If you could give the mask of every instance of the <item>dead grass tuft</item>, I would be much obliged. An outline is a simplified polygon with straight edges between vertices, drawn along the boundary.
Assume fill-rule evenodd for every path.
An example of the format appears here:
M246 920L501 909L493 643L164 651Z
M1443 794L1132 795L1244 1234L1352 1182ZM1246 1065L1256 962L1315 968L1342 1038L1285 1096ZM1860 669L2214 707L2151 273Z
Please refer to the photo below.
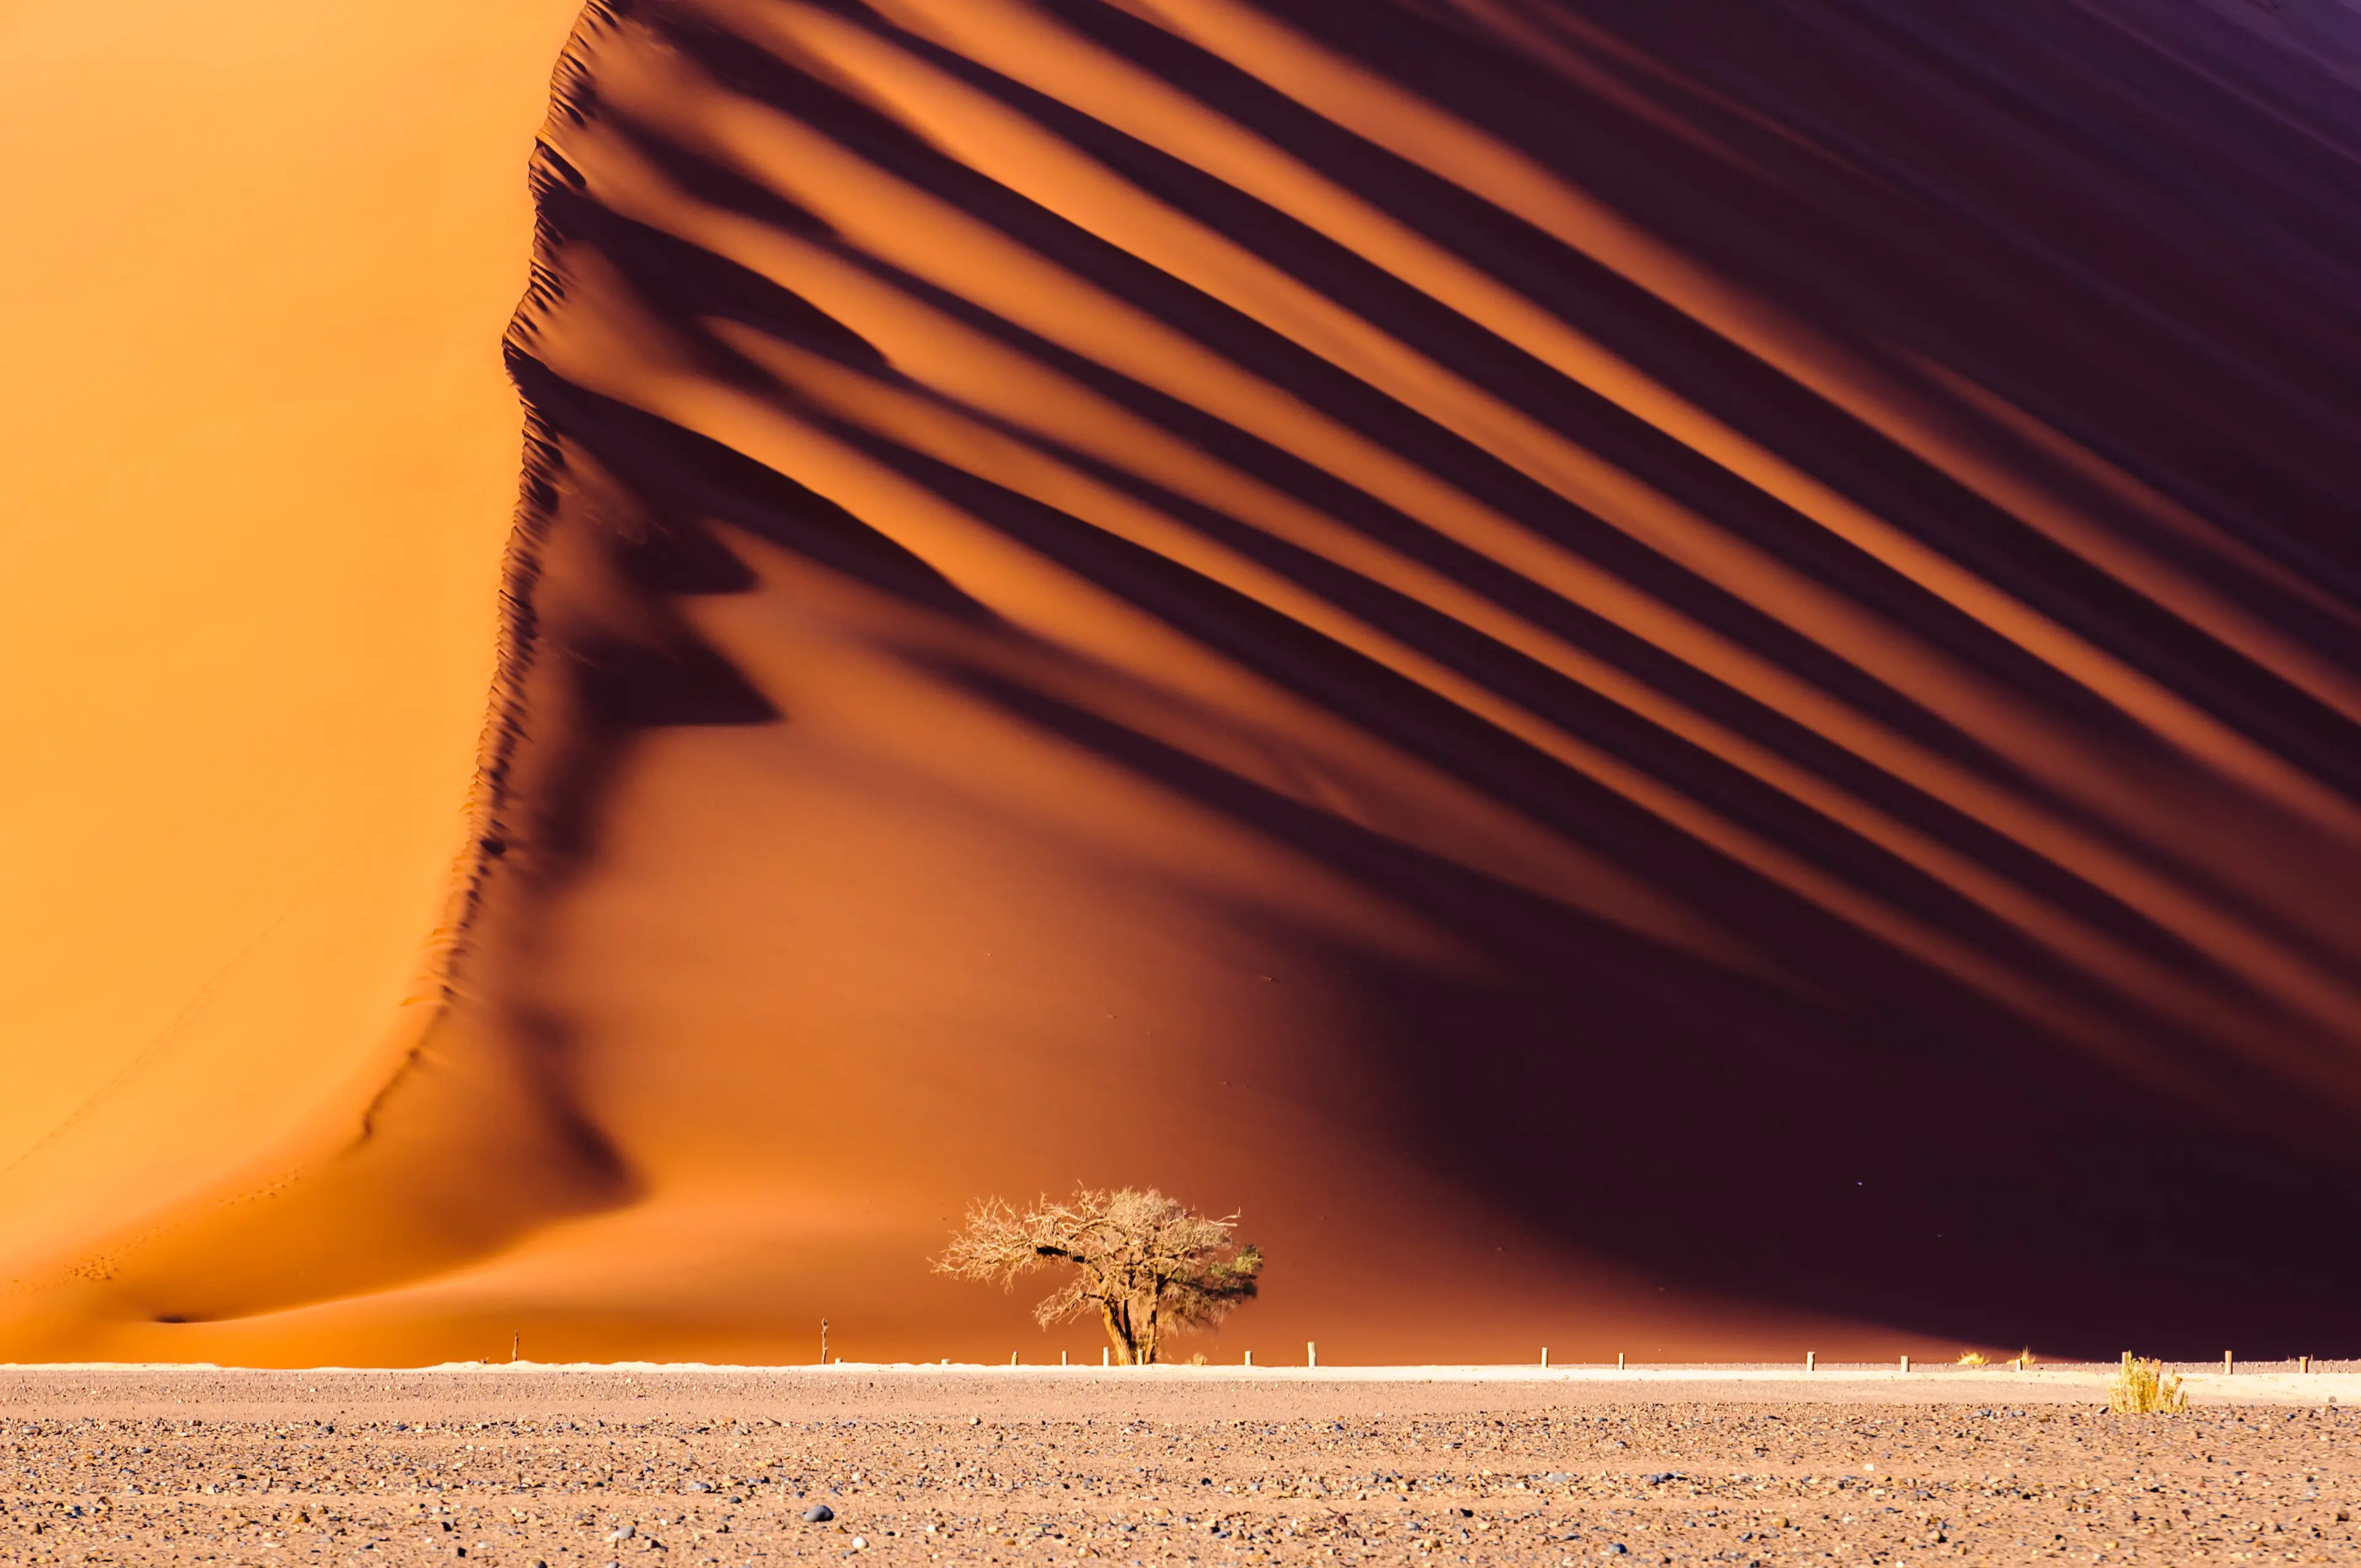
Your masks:
M1962 1366L1980 1367L1988 1364L1988 1358L1981 1353L1973 1350L1962 1351L1956 1364Z
M2123 1354L2121 1368L2108 1385L2109 1409L2117 1414L2175 1414L2187 1409L2187 1397L2179 1376L2166 1372L2160 1361L2138 1361L2127 1351Z

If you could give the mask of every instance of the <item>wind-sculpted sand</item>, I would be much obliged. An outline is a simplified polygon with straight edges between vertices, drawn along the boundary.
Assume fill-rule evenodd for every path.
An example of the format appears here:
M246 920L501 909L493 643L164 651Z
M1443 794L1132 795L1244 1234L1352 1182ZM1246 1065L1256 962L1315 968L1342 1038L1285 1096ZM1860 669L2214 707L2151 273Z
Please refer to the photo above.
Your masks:
M2352 1414L2334 1406L2218 1404L2176 1418L2112 1417L2056 1388L2026 1398L1993 1378L1927 1378L1908 1393L1852 1385L1430 1382L1399 1370L1381 1381L1213 1381L1184 1372L1062 1375L840 1368L822 1374L640 1370L284 1374L31 1372L0 1376L11 1490L0 1533L22 1561L200 1563L752 1563L854 1558L892 1563L1705 1563L2356 1562L2361 1480Z
M87 1332L89 1303L25 1294L164 1215L219 1191L248 1192L342 1146L436 1008L499 622L498 574L513 517L519 415L496 345L526 277L533 205L520 178L578 0L423 0L324 6L310 0L8 0L0 23L0 1317Z
M257 1146L247 1176L153 1191L140 1224L92 1232L60 1277L25 1262L7 1343L25 1354L412 1362L504 1353L800 1359L824 1316L855 1357L1091 1351L1085 1333L1019 1340L1025 1302L928 1277L924 1263L972 1198L1129 1180L1243 1215L1271 1259L1266 1296L1209 1350L1323 1343L1340 1359L1954 1354L1960 1344L2289 1356L2348 1349L2354 1257L2333 1233L2361 1183L2361 572L2349 523L2361 369L2361 126L2325 6L2270 16L2179 0L1916 6L1464 0L600 0L566 47L533 177L540 223L508 360L531 421L489 738L433 1022L370 1091Z

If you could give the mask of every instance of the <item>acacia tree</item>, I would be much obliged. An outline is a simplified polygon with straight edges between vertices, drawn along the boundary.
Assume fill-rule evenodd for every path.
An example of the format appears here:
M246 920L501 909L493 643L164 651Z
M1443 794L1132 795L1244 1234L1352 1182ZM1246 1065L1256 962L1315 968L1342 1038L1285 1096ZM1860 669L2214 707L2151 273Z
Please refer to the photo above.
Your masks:
M1042 1327L1097 1312L1122 1365L1153 1365L1167 1333L1214 1325L1256 1295L1264 1256L1257 1246L1232 1239L1237 1217L1208 1218L1152 1189L1107 1191L1082 1188L1068 1201L1041 1199L1022 1212L996 1198L978 1203L933 1268L955 1277L999 1282L1009 1288L1018 1277L1042 1266L1070 1265L1072 1272L1064 1284L1035 1309Z

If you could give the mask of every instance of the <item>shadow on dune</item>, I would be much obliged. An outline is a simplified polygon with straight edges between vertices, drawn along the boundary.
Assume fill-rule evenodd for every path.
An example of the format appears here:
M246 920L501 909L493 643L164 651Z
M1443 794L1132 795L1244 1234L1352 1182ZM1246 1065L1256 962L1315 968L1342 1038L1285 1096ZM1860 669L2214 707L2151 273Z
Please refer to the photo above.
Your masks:
M1738 1299L1805 1306L1977 1341L2030 1324L2037 1343L2098 1358L2125 1332L2195 1354L2225 1331L2277 1345L2336 1340L2349 1270L2322 1254L2319 1203L2356 1183L2350 1166L2301 1147L2280 1129L2235 1124L2091 1067L2077 1052L1921 970L1862 973L1841 1011L1710 969L1517 889L1421 855L1093 718L1002 687L986 695L1426 911L1485 949L1500 966L1499 983L1472 988L1338 954L1392 1027L1373 1034L1371 1067L1390 1083L1397 1131L1544 1234ZM1796 969L1850 961L1856 945L1800 910L1762 911L1789 925L1782 955Z
M513 658L489 772L495 797L454 1005L489 1059L507 1059L571 1156L495 1157L471 1115L458 1163L521 1195L502 1220L389 1254L394 1277L638 1193L630 1157L575 1105L563 927L596 888L628 773L657 729L796 723L763 676L694 630L683 601L735 596L798 616L734 542L755 541L962 635L910 657L929 682L1268 842L1483 954L1482 977L1412 966L1334 940L1317 961L1367 1002L1353 1059L1385 1109L1368 1134L1571 1256L1606 1257L1725 1300L2089 1354L2325 1348L2361 1276L2322 1227L2360 1196L2361 576L2348 497L2361 377L2361 136L2307 61L2190 0L1914 7L1854 0L1662 4L1639 0L607 1L585 18L537 170L542 237L510 360L537 431L511 603ZM1719 954L1455 853L1446 817L1369 806L1404 778L1440 778L1541 845L1575 846L1730 939ZM938 511L1266 694L1234 706L989 570ZM1294 787L1142 718L1142 694L1284 748L1287 712L1354 737L1353 788Z

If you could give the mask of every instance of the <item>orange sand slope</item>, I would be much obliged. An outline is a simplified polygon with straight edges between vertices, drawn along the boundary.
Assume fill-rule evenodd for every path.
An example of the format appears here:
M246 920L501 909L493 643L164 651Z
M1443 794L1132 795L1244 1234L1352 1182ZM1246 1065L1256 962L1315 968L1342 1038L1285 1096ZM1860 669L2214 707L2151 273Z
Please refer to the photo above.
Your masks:
M922 1260L972 1196L1129 1179L1242 1208L1274 1260L1268 1294L1210 1352L1320 1341L1331 1359L1853 1354L2019 1339L2084 1352L2330 1352L2356 1273L2323 1227L2361 1188L2361 559L2348 525L2361 381L2361 124L2329 6L2270 16L2179 0L1715 5L1619 0L681 0L592 7L566 54L541 159L533 285L509 343L533 428L449 1003L375 1097L240 1121L255 1164L208 1182L193 1163L67 1264L23 1262L0 1342L10 1354L364 1360L465 1355L804 1357L824 1314L852 1358L1053 1353L1013 1300L928 1278ZM244 1029L186 1053L228 1084L325 1080L318 1028L258 986Z
M519 420L496 344L523 281L532 206L520 175L576 5L554 0L428 0L359 8L303 1L12 0L0 16L0 507L8 568L0 577L0 1278L215 1182L288 1138L342 1137L435 994L428 938L447 903L492 664L500 562L513 513Z

